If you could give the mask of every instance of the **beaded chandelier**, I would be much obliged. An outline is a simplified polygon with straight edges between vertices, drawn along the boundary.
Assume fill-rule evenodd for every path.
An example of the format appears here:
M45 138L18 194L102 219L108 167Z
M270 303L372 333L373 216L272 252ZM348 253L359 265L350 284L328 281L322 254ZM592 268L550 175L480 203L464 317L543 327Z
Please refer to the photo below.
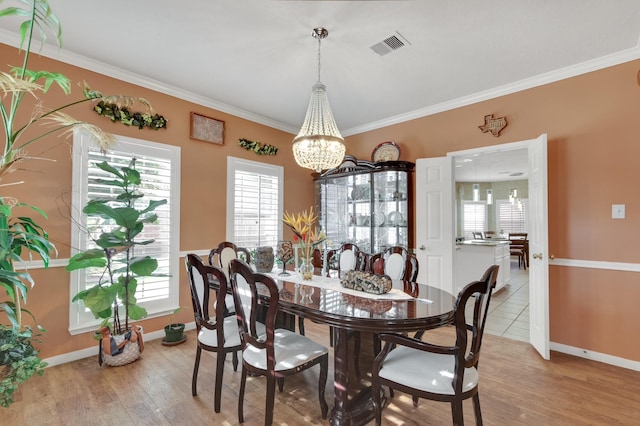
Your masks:
M299 166L320 172L323 170L337 167L342 163L345 153L344 141L337 127L330 107L325 85L320 82L320 50L321 40L328 36L328 31L321 27L313 29L312 36L318 40L318 82L313 85L311 97L303 125L300 131L293 141L293 150L295 161Z

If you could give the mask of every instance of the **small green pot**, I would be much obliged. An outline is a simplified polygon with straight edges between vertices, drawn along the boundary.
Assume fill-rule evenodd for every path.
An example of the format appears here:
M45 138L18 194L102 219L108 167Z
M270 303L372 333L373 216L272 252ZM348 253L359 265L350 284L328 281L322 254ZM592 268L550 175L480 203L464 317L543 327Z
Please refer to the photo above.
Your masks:
M182 341L184 337L183 332L184 332L185 324L181 323L171 324L164 327L165 335L164 342L170 343Z

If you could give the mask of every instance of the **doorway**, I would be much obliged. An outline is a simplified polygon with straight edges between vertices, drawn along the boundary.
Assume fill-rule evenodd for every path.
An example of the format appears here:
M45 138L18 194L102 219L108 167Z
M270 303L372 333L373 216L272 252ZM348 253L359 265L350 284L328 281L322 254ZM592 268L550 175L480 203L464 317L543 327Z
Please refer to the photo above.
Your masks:
M535 139L450 153L446 157L417 159L416 167L416 253L421 265L418 281L437 287L454 294L455 272L454 264L455 250L456 215L454 189L454 161L456 156L481 154L493 152L526 148L528 157L529 243L530 262L528 266L529 284L529 318L530 342L543 358L549 359L549 323L548 220L547 183L547 138L544 134Z
M480 238L483 244L502 244L501 252L510 259L500 262L501 272L507 284L495 290L491 301L486 328L487 333L522 341L529 342L529 278L526 262L516 256L509 256L508 248L503 240L513 233L528 233L528 178L529 168L527 147L509 150L502 149L478 153L454 155L454 179L456 214L456 239L477 242ZM453 266L459 269L465 265L454 264L461 261L458 255ZM505 267L509 268L508 272L502 271Z

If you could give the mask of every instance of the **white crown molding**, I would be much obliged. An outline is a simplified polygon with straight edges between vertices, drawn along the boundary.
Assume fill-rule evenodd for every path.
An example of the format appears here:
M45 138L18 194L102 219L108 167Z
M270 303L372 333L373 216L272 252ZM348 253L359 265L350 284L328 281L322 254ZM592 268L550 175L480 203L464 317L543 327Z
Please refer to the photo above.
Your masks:
M46 45L40 50L34 50L37 54L72 65L105 75L123 81L204 106L273 128L294 134L300 131L289 125L258 114L252 113L242 109L175 87L154 79L135 73L61 49L56 48L50 45ZM0 42L16 47L20 45L19 35L9 31L0 29Z
M640 42L636 47L588 61L519 81L445 102L391 117L382 120L340 131L345 137L366 132L439 113L473 104L547 84L634 60L640 59Z
M419 109L341 131L344 137L350 136L466 106L579 75L619 64L640 58L640 41L636 47L533 77L431 106ZM214 109L254 122L296 135L299 129L284 123L205 97L123 69L51 46L46 44L38 54L66 63L100 73L119 80L125 81L181 99ZM18 34L0 28L0 42L19 48L20 41Z

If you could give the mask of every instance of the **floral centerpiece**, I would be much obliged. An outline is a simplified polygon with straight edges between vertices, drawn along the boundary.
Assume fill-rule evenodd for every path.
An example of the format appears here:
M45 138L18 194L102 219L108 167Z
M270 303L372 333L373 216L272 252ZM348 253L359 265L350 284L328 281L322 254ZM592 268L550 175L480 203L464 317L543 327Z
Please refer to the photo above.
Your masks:
M323 242L326 238L324 231L318 229L315 225L317 219L317 215L311 206L308 212L306 210L296 215L285 212L283 222L291 229L294 234L294 241L298 242L300 247L302 262L299 268L301 274L304 279L308 280L312 279L314 268L312 263L312 259L314 248Z

